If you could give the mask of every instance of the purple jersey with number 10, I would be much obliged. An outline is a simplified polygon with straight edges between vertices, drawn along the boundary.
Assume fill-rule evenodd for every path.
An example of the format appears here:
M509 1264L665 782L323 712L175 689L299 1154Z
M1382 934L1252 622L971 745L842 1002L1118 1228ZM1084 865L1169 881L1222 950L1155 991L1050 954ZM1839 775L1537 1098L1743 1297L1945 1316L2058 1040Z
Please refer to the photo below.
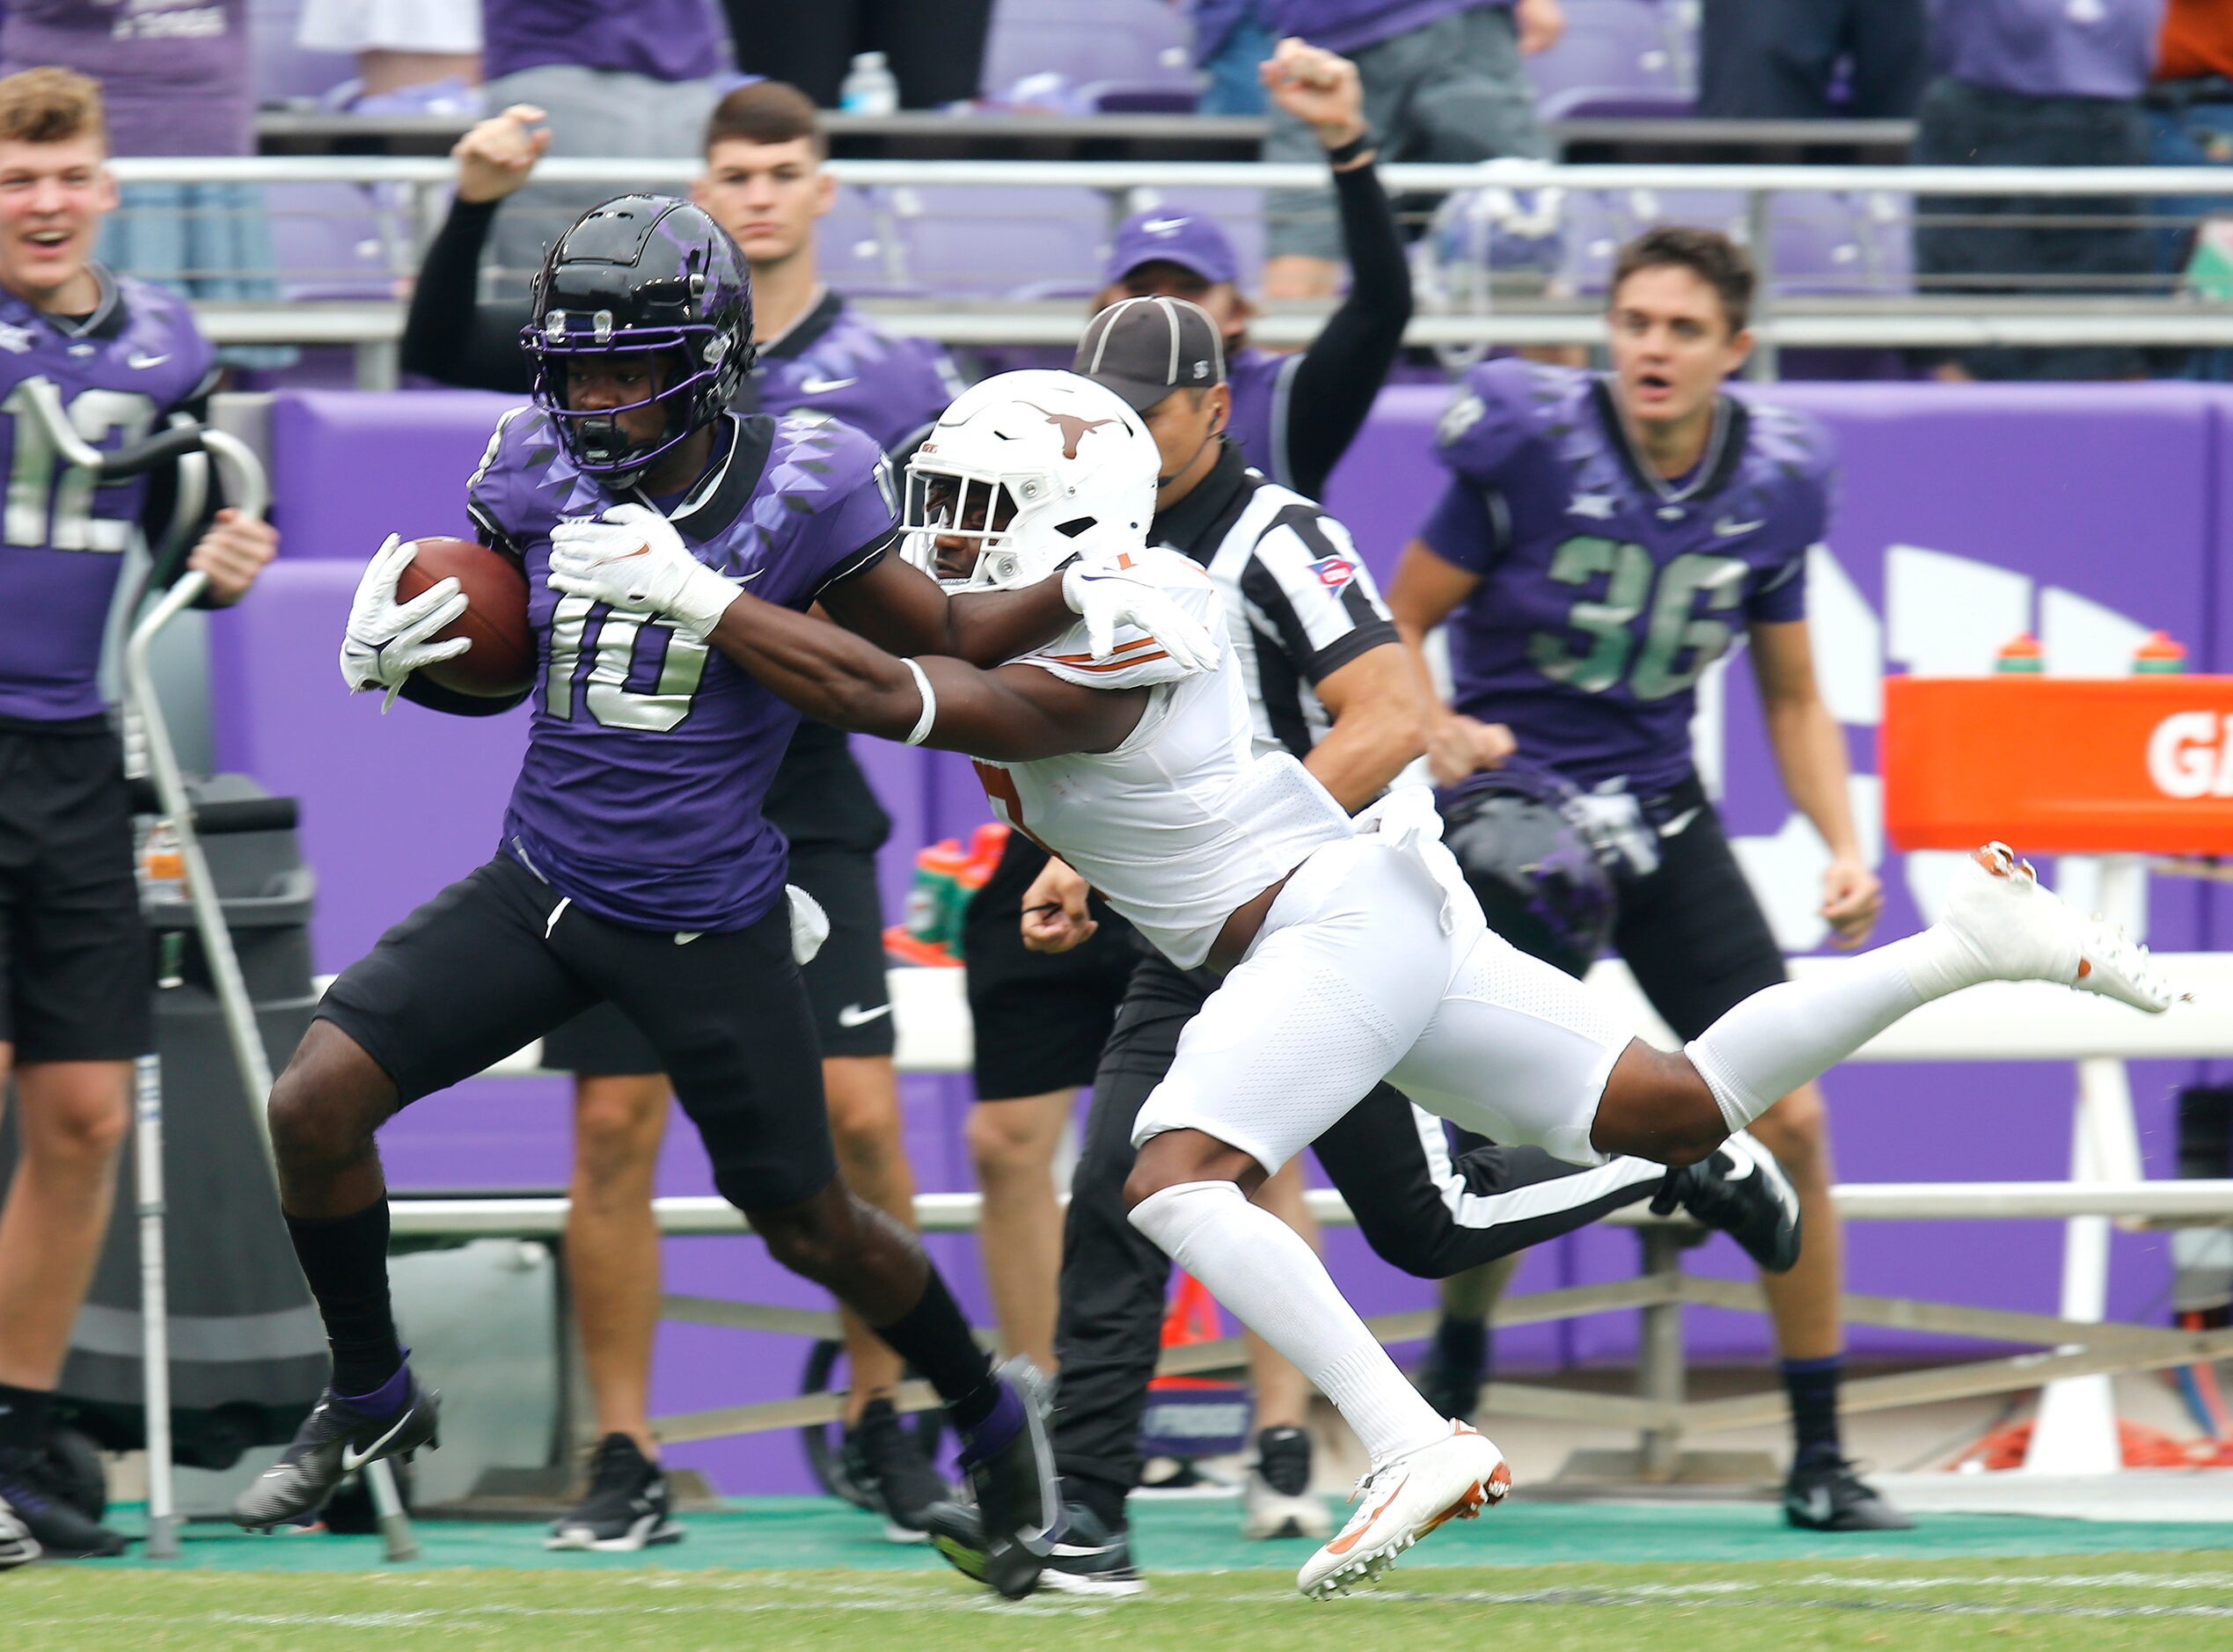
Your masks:
M1438 432L1438 454L1453 480L1420 534L1429 551L1482 581L1446 622L1455 707L1467 714L1510 726L1520 750L1585 786L1618 779L1637 796L1664 793L1692 771L1688 728L1697 680L1746 625L1804 619L1805 555L1826 532L1832 450L1819 426L1786 410L1722 398L1707 451L1695 473L1672 481L1656 475L1630 445L1605 382L1585 372L1503 359L1471 369Z
M40 379L52 385L77 431L98 449L111 450L142 440L170 413L206 390L213 356L182 302L160 289L101 273L101 297L92 316L77 320L43 314L11 294L0 293L0 461L9 479L0 548L0 718L50 722L99 715L104 708L97 676L104 633L125 552L131 545L149 483L144 476L96 486L92 473L62 462L28 402Z
M527 753L506 815L502 848L579 907L619 924L655 930L717 932L749 927L781 897L788 857L783 836L762 816L761 802L800 715L715 649L660 622L555 591L547 581L551 530L561 520L596 516L623 499L572 466L544 413L531 406L505 414L468 486L468 507L487 541L522 559L539 662ZM827 585L871 567L895 539L897 519L888 469L876 444L846 425L808 416L729 416L716 429L727 444L703 479L666 514L694 556L762 599L802 611Z

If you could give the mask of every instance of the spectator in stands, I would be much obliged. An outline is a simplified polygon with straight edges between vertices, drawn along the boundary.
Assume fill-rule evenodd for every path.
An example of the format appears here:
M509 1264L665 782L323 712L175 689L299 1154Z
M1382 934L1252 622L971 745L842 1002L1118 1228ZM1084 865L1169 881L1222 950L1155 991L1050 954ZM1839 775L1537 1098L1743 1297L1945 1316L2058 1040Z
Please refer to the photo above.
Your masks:
M1922 0L1702 0L1697 113L1702 118L1742 120L1905 119L1913 116L1928 76ZM1843 100L1832 102L1833 89L1843 89Z
M2170 0L2165 14L2155 78L2146 96L2152 160L2173 166L2233 165L2233 6L2218 0ZM2149 208L2160 222L2156 233L2158 273L2174 283L2184 277L2190 289L2219 296L2228 270L2233 270L2233 196L2158 197ZM2187 355L2187 376L2216 379L2233 377L2233 350L2195 351Z
M841 85L855 55L880 51L898 84L900 106L908 109L934 109L977 98L992 0L721 0L729 25L739 69L795 85L822 108L838 107Z
M1365 130L1385 160L1465 163L1506 156L1541 158L1549 153L1521 57L1553 46L1564 26L1559 0L1256 0L1262 19L1280 37L1299 37L1354 60L1361 80ZM1334 207L1323 191L1280 191L1268 199L1270 254L1263 284L1267 297L1285 299L1330 296L1338 283L1341 243ZM1283 110L1276 113L1262 153L1267 162L1295 163L1316 159L1321 145L1311 124Z
M550 152L565 157L669 160L694 152L718 92L713 78L725 66L708 0L630 0L625 6L604 0L481 0L486 106L532 106L548 112ZM523 277L539 267L545 248L587 207L613 192L596 187L537 186L516 197L493 237L495 263L508 273Z
M1941 72L1923 93L1911 159L1917 165L2134 166L2149 162L2149 131L2140 99L2152 69L2165 0L1941 0L1932 15L1933 54ZM1926 293L2043 293L2102 297L2145 289L2156 259L2137 197L1925 197L1915 237L1917 281ZM2135 346L2085 346L2022 350L1995 347L1963 351L1935 363L1936 376L1951 379L2108 379L2141 376L2149 369L2146 353Z
M943 351L925 340L890 338L815 279L815 226L836 195L814 106L794 87L761 81L728 92L702 134L707 168L692 189L697 201L736 239L750 267L758 355L739 411L826 413L854 426L902 458L963 386ZM560 1524L555 1541L582 1547L581 1535L606 1546L631 1529L628 1501L641 1495L664 1504L648 1420L648 1370L658 1293L657 1235L649 1204L657 1151L669 1113L668 1085L647 1042L609 1005L592 1011L545 1040L545 1061L575 1072L576 1159L567 1254L602 1437L590 1495ZM913 1189L900 1120L874 859L890 827L839 732L808 720L794 735L763 808L791 844L790 881L812 893L831 920L831 935L804 976L824 1056L824 1080L840 1168L850 1188L912 1227ZM474 302L480 250L497 203L523 186L545 146L538 109L519 106L479 125L458 144L458 198L419 274L401 346L405 369L446 383L517 392L529 384L517 335L531 312L521 282L502 300ZM881 1500L894 1535L920 1540L922 1510L946 1490L895 1415L888 1395L902 1376L896 1355L848 1315L847 1469L856 1484Z
M121 8L112 0L6 0L4 24L0 26L0 74L46 64L69 68L100 82L108 120L111 154L119 157L227 157L255 153L254 99L245 0L214 0L192 7ZM269 230L260 190L250 184L126 184L105 228L99 255L111 267L160 283L191 298L277 302ZM272 367L293 362L291 348L231 347L219 359L234 366Z
M384 99L403 91L452 82L467 88L480 80L481 27L478 8L443 0L304 0L297 25L297 43L305 49L354 55L358 67L358 99Z
M1255 0L1185 0L1192 22L1194 62L1205 77L1197 112L1209 116L1255 116L1265 113L1267 104L1257 66L1272 55L1277 43L1263 22Z

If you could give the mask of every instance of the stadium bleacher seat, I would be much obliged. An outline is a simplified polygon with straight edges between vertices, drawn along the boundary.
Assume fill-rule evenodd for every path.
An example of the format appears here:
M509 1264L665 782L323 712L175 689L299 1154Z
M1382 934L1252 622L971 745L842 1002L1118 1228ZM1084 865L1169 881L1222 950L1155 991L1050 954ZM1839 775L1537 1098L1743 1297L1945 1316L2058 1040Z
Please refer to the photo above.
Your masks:
M409 267L408 210L399 202L384 201L374 188L346 183L268 184L263 188L275 259L283 296L290 301L389 299L396 295L396 272Z
M1600 113L1601 106L1626 95L1669 99L1659 112L1671 113L1673 99L1686 99L1689 94L1671 42L1669 19L1651 0L1565 0L1566 30L1554 48L1526 61L1546 118L1579 118L1579 112Z
M1182 10L1162 0L997 0L989 30L982 83L985 95L997 99L1027 76L1058 74L1070 89L1117 82L1130 88L1165 86L1191 94L1196 84Z
M1095 279L1111 223L1109 203L1101 193L1085 188L932 186L892 188L886 194L900 236L906 279L933 292L955 297L1009 296L1022 288Z

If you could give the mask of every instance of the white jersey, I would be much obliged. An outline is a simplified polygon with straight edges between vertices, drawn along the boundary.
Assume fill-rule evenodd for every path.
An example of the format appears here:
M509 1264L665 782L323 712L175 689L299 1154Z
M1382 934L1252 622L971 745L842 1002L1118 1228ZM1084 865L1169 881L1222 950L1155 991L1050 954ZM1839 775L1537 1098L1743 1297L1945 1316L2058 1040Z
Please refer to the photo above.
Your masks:
M1176 966L1188 969L1202 964L1226 918L1326 844L1351 837L1352 822L1336 800L1285 750L1256 753L1248 696L1215 584L1197 564L1174 551L1153 549L1131 553L1134 572L1150 574L1209 631L1218 645L1218 664L1211 670L1183 677L1150 636L1126 630L1109 661L1094 662L1082 622L1057 641L1019 660L1073 683L1103 688L1151 687L1150 703L1131 735L1115 749L1006 764L976 764L998 814L1069 863Z

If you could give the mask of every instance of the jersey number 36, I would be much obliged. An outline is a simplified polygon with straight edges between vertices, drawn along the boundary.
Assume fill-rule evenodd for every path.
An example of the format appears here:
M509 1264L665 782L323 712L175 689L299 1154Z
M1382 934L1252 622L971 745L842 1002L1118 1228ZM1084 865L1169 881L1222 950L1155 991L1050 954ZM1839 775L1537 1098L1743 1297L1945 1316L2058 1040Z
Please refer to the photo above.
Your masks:
M1730 644L1731 625L1697 611L1699 597L1706 612L1731 610L1741 600L1747 565L1742 559L1694 552L1677 556L1658 570L1642 545L1582 535L1559 544L1548 571L1552 581L1580 587L1603 577L1601 595L1575 602L1565 621L1583 640L1552 630L1537 631L1529 640L1529 661L1551 679L1586 693L1602 692L1625 678L1636 698L1654 701L1688 690ZM1640 640L1633 622L1648 611L1649 619Z

